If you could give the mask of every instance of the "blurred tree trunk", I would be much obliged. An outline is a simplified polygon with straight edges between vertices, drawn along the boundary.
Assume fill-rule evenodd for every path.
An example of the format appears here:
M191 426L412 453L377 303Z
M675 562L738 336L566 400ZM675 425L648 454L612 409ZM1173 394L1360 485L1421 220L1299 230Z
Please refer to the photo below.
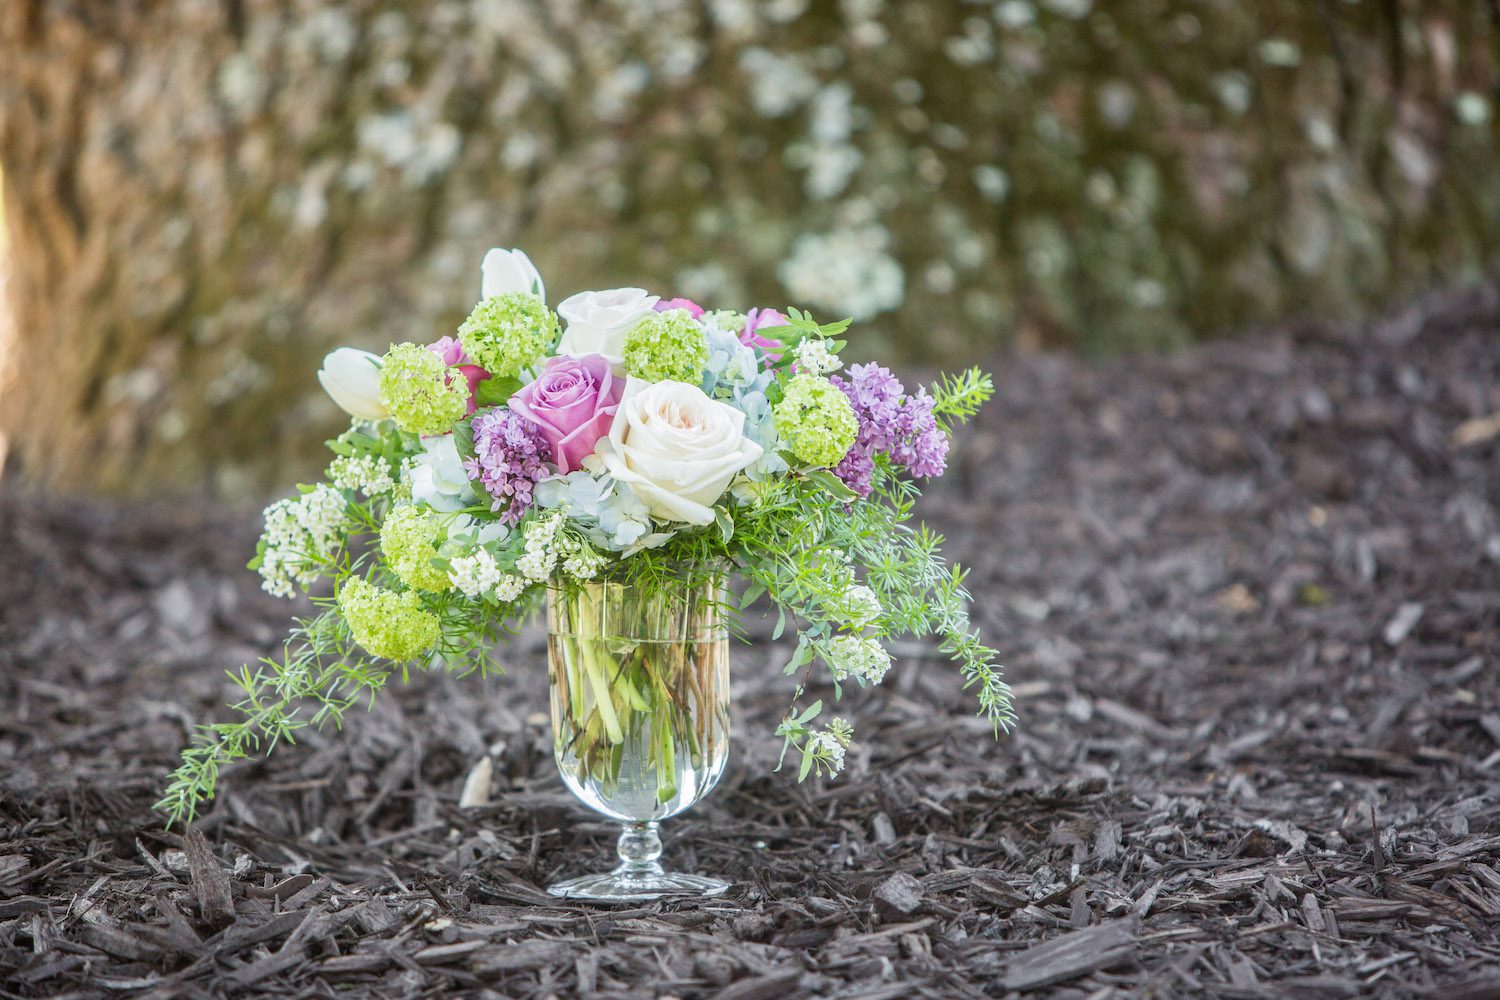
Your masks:
M435 309L411 279L437 239L432 217L443 195L425 176L394 184L377 177L384 196L360 199L336 175L359 166L355 106L340 93L355 44L370 25L337 13L319 29L317 3L301 30L284 4L183 2L68 3L21 0L0 7L0 163L10 250L8 294L18 334L0 397L0 431L12 437L12 468L39 483L80 490L151 495L208 485L231 495L306 468L296 462L340 419L315 390L313 371L332 340L406 339L383 320ZM492 206L484 221L497 232L513 231L520 200ZM437 130L441 158L462 138L450 125ZM463 261L468 265L484 240L475 225ZM457 265L450 261L447 287L458 285Z
M1459 0L1390 3L1013 0L1002 4L716 0L712 3L542 0L7 0L0 4L0 151L15 341L0 389L0 433L11 437L10 471L59 488L152 495L198 489L259 500L263 488L316 473L320 441L341 422L313 378L319 356L341 342L381 349L393 340L429 341L453 329L478 293L478 259L489 245L525 246L541 268L554 302L578 288L641 283L720 307L795 304L860 319L851 354L975 360L1008 338L1103 348L1165 345L1294 313L1344 314L1435 282L1480 277L1500 255L1500 115L1496 115L1496 4Z

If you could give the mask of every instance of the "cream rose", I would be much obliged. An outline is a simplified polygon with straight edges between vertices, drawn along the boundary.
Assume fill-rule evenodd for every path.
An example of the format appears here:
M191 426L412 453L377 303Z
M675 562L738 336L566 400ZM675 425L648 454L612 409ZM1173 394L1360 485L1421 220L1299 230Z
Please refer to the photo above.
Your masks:
M609 290L578 293L564 300L557 308L558 315L567 325L557 349L558 354L576 356L599 354L605 356L615 367L622 364L626 336L635 323L653 312L659 298L639 288L621 288Z
M628 382L608 436L599 443L599 455L610 474L630 488L659 520L704 525L715 520L711 505L724 493L736 475L762 455L762 448L743 435L744 413L726 404L710 399L699 387L676 381L648 383L632 378Z

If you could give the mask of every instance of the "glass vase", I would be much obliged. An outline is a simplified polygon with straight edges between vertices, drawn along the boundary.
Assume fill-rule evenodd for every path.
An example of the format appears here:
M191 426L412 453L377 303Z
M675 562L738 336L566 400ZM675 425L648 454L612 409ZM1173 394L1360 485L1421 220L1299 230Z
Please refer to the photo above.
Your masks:
M554 584L548 595L550 701L555 758L566 786L588 807L621 823L618 866L608 872L571 879L547 887L553 896L604 901L647 900L674 894L710 896L724 892L728 884L714 878L666 871L660 863L659 822L689 808L715 786L727 763L729 747L728 637L723 618L723 576L697 571L663 585L645 587L608 582Z

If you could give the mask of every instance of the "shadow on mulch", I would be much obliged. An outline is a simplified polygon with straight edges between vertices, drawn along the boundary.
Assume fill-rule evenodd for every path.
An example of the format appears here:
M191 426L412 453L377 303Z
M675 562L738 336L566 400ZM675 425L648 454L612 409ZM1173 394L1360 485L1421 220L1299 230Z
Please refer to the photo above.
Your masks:
M1005 653L1022 702L1022 729L995 743L945 665L914 643L887 684L850 707L859 735L844 779L799 785L775 773L771 729L789 694L769 632L737 654L735 764L711 799L665 827L669 862L736 880L725 899L609 910L554 903L540 886L608 863L613 832L570 800L550 762L541 646L534 632L512 644L507 678L426 678L381 698L373 715L227 774L224 794L188 837L165 831L149 805L191 726L223 715L227 668L275 649L289 612L241 568L258 528L254 518L49 500L13 491L0 498L0 997L103 991L150 994L466 993L499 996L857 997L1180 994L1228 996L1495 996L1500 885L1500 709L1496 703L1500 557L1500 291L1427 298L1383 323L1355 331L1311 327L1100 367L1057 356L1002 360L992 405L923 509L972 567L978 618ZM461 812L455 805L465 774L487 753L495 764L495 804Z

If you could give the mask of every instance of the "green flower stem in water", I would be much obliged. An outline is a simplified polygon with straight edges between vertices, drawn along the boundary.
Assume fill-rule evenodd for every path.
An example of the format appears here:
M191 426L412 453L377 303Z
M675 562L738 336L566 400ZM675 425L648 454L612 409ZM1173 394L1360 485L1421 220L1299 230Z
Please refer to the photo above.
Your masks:
M550 648L556 757L566 782L595 808L627 821L648 821L670 815L692 803L717 777L727 757L727 639L719 620L717 580L644 599L637 591L605 583L553 590L550 601Z

